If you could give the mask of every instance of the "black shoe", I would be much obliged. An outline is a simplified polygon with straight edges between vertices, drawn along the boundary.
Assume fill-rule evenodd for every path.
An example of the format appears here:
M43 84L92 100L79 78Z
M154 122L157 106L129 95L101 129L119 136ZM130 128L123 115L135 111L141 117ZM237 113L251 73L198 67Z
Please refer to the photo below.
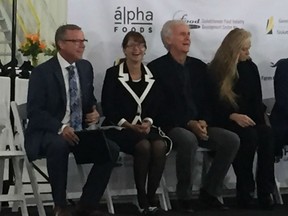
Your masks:
M153 208L152 206L152 209L150 208L148 209L151 209L150 212L152 213L149 215L160 216L165 216L169 215L169 213L161 208Z
M184 212L193 213L194 211L193 207L192 206L192 201L191 199L187 200L185 200L179 199L178 201L179 209Z
M63 207L55 206L53 210L54 212L54 216L72 216L72 215L67 207Z
M206 191L204 189L200 189L200 194L199 199L201 204L203 208L207 209L222 210L229 210L229 207L220 202L217 197L211 195Z
M140 215L147 216L163 216L168 215L168 213L162 209L161 208L153 207L149 207L148 209L144 209L144 210L140 212Z
M251 209L255 208L255 201L253 197L249 193L247 194L237 194L236 200L237 198L237 205L240 207L238 208L247 209Z
M266 210L273 210L274 208L274 206L275 204L271 194L266 194L268 195L258 195L258 202L261 209Z
M160 202L158 198L159 197L155 195L153 198L148 198L149 205L152 207L158 207L159 209L160 205Z
M108 216L112 215L112 214L100 211L96 209L90 205L85 205L78 203L76 206L76 215L79 216Z
M139 214L137 215L141 216L139 215L143 216L141 215L146 216L151 215L149 213L149 209L144 209L142 210L143 209L139 210Z

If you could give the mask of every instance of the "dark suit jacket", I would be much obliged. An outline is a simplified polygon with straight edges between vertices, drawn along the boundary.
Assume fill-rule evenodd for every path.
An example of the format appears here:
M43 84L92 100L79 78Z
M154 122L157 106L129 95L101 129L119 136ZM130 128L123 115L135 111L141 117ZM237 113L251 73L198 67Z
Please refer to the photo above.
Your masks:
M272 110L270 118L271 125L276 136L276 145L278 145L278 151L281 151L282 146L288 144L288 59L285 59L278 62L277 67L274 78L274 85L275 103Z
M169 121L165 128L167 130L172 128L178 126L186 128L187 124L189 120L208 120L209 116L205 109L206 99L203 80L206 69L206 64L199 59L193 58L188 56L186 60L185 66L189 70L190 80L189 80L192 90L193 98L190 98L191 102L195 104L193 111L187 109L187 101L185 98L183 86L179 76L179 67L183 67L175 61L172 57L170 53L167 54L149 63L148 66L151 70L155 77L159 82L165 95L165 106L166 116L168 116Z
M27 113L29 121L25 136L25 147L29 160L34 160L45 156L45 152L41 152L41 147L43 144L45 133L53 133L57 134L62 125L61 121L63 120L66 110L66 103L67 97L65 91L64 79L62 73L57 57L54 57L35 68L32 72L29 82L27 106ZM94 96L93 77L93 72L92 65L86 60L81 60L75 63L78 71L81 91L81 99L82 103L83 117L92 110L92 106L97 104ZM83 125L85 127L84 122Z
M123 118L131 123L138 114L142 120L147 117L149 117L153 119L155 125L159 126L159 119L161 116L161 98L159 89L157 83L154 78L150 72L145 71L143 64L142 67L142 78L145 79L146 87L146 94L136 99L132 96L133 90L129 88L127 84L129 80L128 70L126 64L127 63L123 63L123 71L122 75L119 70L120 65L109 68L106 72L102 92L102 96L101 101L103 112L105 119L102 125L117 125L119 121ZM138 104L141 108L141 111L138 110Z

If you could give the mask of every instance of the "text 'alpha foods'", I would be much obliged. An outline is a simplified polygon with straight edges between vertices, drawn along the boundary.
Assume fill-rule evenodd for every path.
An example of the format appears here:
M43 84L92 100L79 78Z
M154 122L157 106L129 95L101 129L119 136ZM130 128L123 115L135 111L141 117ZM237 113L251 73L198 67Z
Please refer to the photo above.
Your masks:
M133 31L137 31L141 33L152 33L153 17L153 12L149 10L147 11L142 10L138 7L137 6L134 10L128 9L125 5L124 7L118 6L115 11L114 18L114 32L116 32L120 31L126 33L124 32Z

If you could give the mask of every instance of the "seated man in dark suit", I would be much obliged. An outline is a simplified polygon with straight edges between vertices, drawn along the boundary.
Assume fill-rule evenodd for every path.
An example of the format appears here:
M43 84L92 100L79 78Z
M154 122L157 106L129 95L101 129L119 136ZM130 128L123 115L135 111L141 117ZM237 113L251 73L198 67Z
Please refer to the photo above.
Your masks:
M99 121L99 115L96 109L96 98L94 97L93 76L93 69L91 63L82 59L86 40L80 27L70 24L58 27L55 36L55 42L58 53L49 60L35 68L32 72L29 83L27 109L29 121L25 136L25 146L29 160L32 161L43 157L47 158L47 166L49 178L52 190L53 199L55 206L54 210L55 216L72 216L67 208L66 197L66 191L68 164L68 156L72 146L76 145L80 140L74 132L80 130ZM86 183L83 188L83 192L76 209L78 215L85 216L107 215L95 209L106 188L113 166L113 162L108 162L103 164L94 164L91 170Z
M276 156L282 157L282 150L283 146L288 145L288 59L282 59L277 62L276 66L277 66L274 78L274 85L275 103L272 110L270 118L270 122L275 136L275 141L276 147L275 152Z
M217 199L222 193L223 180L236 154L239 147L239 137L234 133L224 129L215 127L209 127L208 116L206 111L208 104L205 100L204 77L206 70L206 64L198 59L187 56L190 46L190 30L188 25L182 20L170 20L165 23L162 29L161 34L162 41L168 53L148 64L149 68L163 89L162 89L165 94L165 104L167 115L169 116L170 124L163 125L166 129L167 134L172 140L177 151L176 162L177 188L176 192L180 207L185 211L192 212L192 182L191 175L196 152L198 146L204 147L215 151L214 159L204 181L203 185L200 191L200 200L205 208L221 209L224 210L228 208Z

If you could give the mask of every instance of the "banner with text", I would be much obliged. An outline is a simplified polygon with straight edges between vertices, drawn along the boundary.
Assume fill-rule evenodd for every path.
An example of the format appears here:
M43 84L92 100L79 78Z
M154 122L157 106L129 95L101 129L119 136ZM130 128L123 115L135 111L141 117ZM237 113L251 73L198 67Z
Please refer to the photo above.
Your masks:
M127 32L131 30L139 31L145 36L148 47L144 61L149 62L167 52L163 46L160 37L160 31L163 25L167 20L174 19L181 19L186 21L189 25L191 29L191 38L192 42L189 55L199 58L207 63L212 59L214 54L225 36L230 30L236 27L244 28L252 33L252 46L250 51L252 59L258 66L260 73L264 98L268 98L273 97L273 79L275 68L272 67L279 59L288 57L288 1L284 0L272 1L255 0L253 1L243 0L240 5L238 0L212 0L208 1L202 0L180 0L176 1L170 0L104 0L68 0L68 22L77 24L82 27L88 42L84 57L91 61L94 67L96 88L95 91L97 98L101 93L102 83L106 69L113 65L114 60L123 57L121 46L122 39Z

